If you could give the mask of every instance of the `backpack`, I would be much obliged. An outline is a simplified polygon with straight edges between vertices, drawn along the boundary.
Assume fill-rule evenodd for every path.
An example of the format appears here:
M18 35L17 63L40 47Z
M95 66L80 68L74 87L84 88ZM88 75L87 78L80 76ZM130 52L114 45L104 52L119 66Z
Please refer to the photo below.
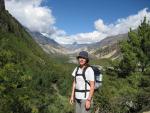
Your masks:
M95 86L95 90L96 90L100 87L102 86L102 78L103 76L101 70L100 71L99 67L92 65L94 66L91 66L94 72Z
M82 74L77 74L79 67L78 65L75 76L75 84L76 82L76 76L82 76L85 82L85 90L83 90L75 89L76 92L84 92L85 94L85 98L86 96L86 92L89 92L91 90L87 90L87 83L90 87L90 83L86 80L85 73L86 69L89 67L91 67L93 69L94 73L95 88L95 90L96 90L100 88L101 85L102 87L102 76L103 76L99 68L98 67L93 65L94 66L88 66L84 68Z

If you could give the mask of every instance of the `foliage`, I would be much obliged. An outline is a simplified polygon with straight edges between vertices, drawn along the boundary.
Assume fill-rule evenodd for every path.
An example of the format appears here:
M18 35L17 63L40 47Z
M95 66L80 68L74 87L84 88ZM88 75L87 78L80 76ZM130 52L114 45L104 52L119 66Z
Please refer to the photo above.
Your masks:
M40 47L30 36L24 29L9 13L5 11L6 12L0 12L0 101L0 113L52 113L50 112L59 113L68 113L73 111L71 106L70 106L68 101L69 95L71 89L71 85L68 85L68 81L71 80L71 77L69 74L73 70L72 64L68 64L66 58L53 57L45 53Z
M122 59L120 60L116 60L111 63L110 67L107 67L103 78L103 85L101 89L97 92L95 94L95 109L99 109L99 113L141 113L145 111L149 111L150 105L150 58L149 54L150 50L150 26L149 21L148 23L145 17L143 21L141 24L138 28L139 29L132 31L131 28L128 34L128 40L123 40L125 41L120 42L120 46L122 55Z
M125 77L129 75L130 73L138 71L144 72L146 67L149 66L150 62L149 50L150 44L150 26L146 21L146 16L143 21L139 27L137 31L138 32L134 31L133 32L130 28L130 32L128 33L129 39L126 41L121 42L121 50L123 57L119 65L120 72L120 76Z

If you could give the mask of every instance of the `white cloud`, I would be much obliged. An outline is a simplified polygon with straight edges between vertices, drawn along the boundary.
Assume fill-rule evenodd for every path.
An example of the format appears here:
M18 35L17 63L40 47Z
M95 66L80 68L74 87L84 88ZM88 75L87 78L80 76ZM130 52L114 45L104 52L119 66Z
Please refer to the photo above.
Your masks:
M102 19L98 19L97 22L96 20L94 24L96 29L102 32L104 32L108 30L108 26L105 25Z
M88 43L92 43L98 41L99 41L105 37L105 35L97 31L92 31L94 32L86 33L80 33L76 35L73 36L76 41L76 42L81 43L85 42Z
M150 12L146 11L149 9L145 8L144 9L138 12L138 14L133 15L126 17L128 18L123 18L119 19L114 23L107 25L105 25L101 19L97 20L95 23L95 27L98 31L107 35L108 36L112 35L116 35L126 33L128 32L130 28L135 29L139 26L141 22L144 18L146 16L149 21L150 19Z
M108 36L121 34L126 33L128 32L130 28L135 29L139 26L145 15L149 21L150 19L150 12L148 12L148 8L145 8L137 13L138 14L131 15L125 18L121 18L112 23L108 24L105 24L103 20L99 18L99 19L94 22L95 30L92 32L84 33L80 33L73 35L67 35L65 31L58 28L54 25L55 23L55 18L52 14L52 12L50 8L43 6L41 6L41 4L43 0L6 0L6 9L25 26L31 30L33 31L37 31L41 32L45 35L53 39L59 43L64 44L66 44L76 42L81 44L82 43L90 43L97 42L107 37Z
M55 18L53 17L51 9L50 9L47 7L40 6L40 5L42 1L43 0L6 0L5 2L6 8L14 17L18 19L18 21L19 21L25 26L31 30L34 31L44 32L48 32L50 28L55 22Z

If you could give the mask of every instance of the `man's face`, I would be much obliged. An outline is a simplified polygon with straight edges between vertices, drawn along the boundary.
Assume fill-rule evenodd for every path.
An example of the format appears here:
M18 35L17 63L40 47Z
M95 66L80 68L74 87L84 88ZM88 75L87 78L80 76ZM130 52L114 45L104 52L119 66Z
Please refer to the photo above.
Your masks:
M82 66L86 64L86 59L81 57L78 59L80 65Z

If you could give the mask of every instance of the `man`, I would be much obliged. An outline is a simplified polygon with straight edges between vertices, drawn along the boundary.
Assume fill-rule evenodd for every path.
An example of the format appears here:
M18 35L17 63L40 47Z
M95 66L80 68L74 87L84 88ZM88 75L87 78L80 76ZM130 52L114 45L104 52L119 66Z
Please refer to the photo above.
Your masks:
M85 51L81 51L77 57L77 58L79 65L79 66L75 68L72 74L72 75L74 78L74 80L72 86L72 92L70 100L70 104L73 104L75 101L75 113L90 113L91 104L92 100L92 98L94 91L95 84L94 83L94 72L92 68L90 67L88 63L89 61L88 53Z

